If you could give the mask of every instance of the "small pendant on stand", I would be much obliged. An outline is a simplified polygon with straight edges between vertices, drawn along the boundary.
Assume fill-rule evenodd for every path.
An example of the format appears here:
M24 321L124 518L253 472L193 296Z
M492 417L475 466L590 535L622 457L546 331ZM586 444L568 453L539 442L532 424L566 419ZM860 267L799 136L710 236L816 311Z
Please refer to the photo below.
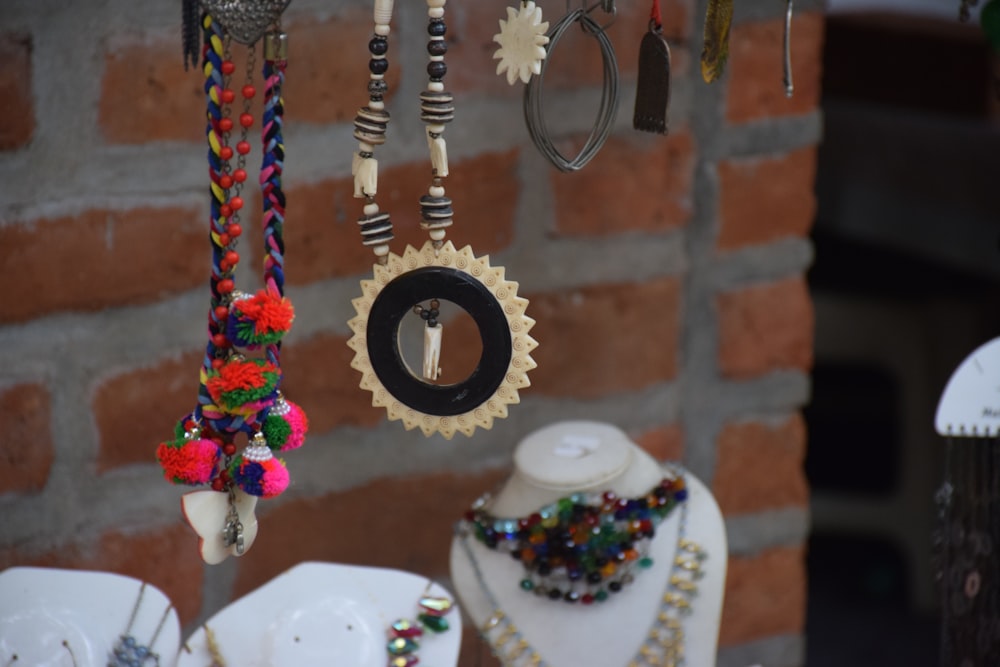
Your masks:
M633 128L640 131L662 134L667 134L669 130L668 111L670 96L670 80L671 58L668 44L662 34L662 27L650 20L650 25L640 44L636 94L633 121Z

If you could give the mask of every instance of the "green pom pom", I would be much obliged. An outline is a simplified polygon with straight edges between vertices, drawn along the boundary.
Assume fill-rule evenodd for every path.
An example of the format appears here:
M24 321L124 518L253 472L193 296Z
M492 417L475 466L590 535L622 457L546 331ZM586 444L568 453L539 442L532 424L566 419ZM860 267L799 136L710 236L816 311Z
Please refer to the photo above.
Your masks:
M184 420L180 420L175 424L174 432L175 440L184 440L186 431L184 425Z
M263 424L262 431L270 448L274 450L280 449L286 442L291 433L291 426L287 421L279 416L269 415Z

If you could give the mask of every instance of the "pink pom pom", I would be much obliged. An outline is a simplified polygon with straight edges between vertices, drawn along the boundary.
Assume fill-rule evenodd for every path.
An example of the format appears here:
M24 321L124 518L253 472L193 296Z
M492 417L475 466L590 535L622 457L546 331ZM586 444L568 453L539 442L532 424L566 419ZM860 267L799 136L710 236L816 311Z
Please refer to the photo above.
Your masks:
M272 498L282 493L288 486L290 482L290 477L287 469L281 459L273 458L261 463L264 468L264 473L260 481L261 483L261 498Z
M288 407L288 412L284 415L284 418L291 428L291 432L280 451L287 451L301 447L304 442L309 425L307 415L301 407L294 403L286 400Z

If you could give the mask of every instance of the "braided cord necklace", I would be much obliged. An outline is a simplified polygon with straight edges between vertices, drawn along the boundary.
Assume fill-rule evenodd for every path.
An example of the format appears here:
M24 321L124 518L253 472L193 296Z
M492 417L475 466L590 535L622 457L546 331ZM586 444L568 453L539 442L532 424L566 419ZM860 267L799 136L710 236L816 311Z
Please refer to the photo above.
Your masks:
M388 247L393 238L390 216L377 203L378 165L374 155L375 146L383 144L390 116L385 107L388 41L393 0L374 0L374 35L369 42L369 102L356 115L354 137L360 142L353 158L354 196L365 201L359 222L363 245L372 249L376 259L372 278L361 281L362 295L352 301L357 315L348 322L354 334L348 344L356 353L350 365L361 373L360 388L372 392L372 405L386 409L389 420L401 420L406 429L420 428L426 436L438 433L450 439L457 431L470 436L477 427L491 429L494 419L507 416L507 405L520 402L518 390L530 385L526 373L536 366L529 353L538 345L527 333L535 322L524 314L528 301L517 295L517 283L506 280L504 268L491 266L487 256L476 257L469 246L459 249L444 238L453 221L452 203L443 186L449 171L444 130L454 116L453 96L445 90L443 80L447 72L444 9L447 0L428 0L428 85L420 96L421 119L425 124L431 164L431 186L420 199L421 227L429 238L419 250L408 245L402 256L391 253ZM441 381L443 323L439 321L441 301L451 302L469 314L478 328L483 350L474 371L463 380L449 385ZM424 321L423 362L420 374L410 369L400 350L400 326L405 316L415 314Z
M686 500L679 503L679 520L673 562L655 619L645 639L626 666L631 667L681 667L684 656L684 634L682 617L691 613L693 597L697 594L697 580L703 576L700 564L707 556L699 545L686 537L688 504ZM481 636L504 667L552 667L530 643L523 633L506 613L492 590L470 545L470 530L467 522L458 522L456 533L461 548L472 569L477 583L493 611L484 623L477 628ZM683 475L677 470L677 478L683 480Z
M284 245L282 236L285 208L282 180L284 168L283 122L284 104L282 96L288 43L278 24L285 4L263 1L233 8L228 1L203 2L200 16L210 187L210 241L212 252L208 338L200 374L196 408L178 422L173 439L160 443L156 453L166 479L176 484L209 485L212 491L188 493L182 502L188 519L202 538L201 553L207 562L218 562L230 555L242 555L255 535L244 535L244 521L252 518L256 498L274 498L288 487L289 475L284 463L273 453L300 447L308 425L303 410L281 396L280 340L290 328L295 312L284 294ZM246 209L242 190L248 178L246 159L251 150L249 132L254 123L251 104L258 91L253 84L257 42L263 40L264 94L261 131L262 153L259 181L262 190L263 288L252 296L236 290L237 244L243 233L240 213ZM232 108L237 96L231 81L236 70L230 50L233 39L248 45L246 80L239 92L243 108L234 121ZM239 452L236 438L245 433L248 444ZM185 52L190 51L191 29L185 28ZM185 18L190 21L191 9L185 6Z

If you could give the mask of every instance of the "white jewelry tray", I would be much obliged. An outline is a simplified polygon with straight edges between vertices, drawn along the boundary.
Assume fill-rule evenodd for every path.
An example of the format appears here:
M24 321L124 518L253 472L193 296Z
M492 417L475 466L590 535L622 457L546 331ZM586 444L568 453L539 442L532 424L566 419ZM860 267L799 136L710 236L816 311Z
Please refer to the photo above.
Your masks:
M26 567L14 567L0 572L0 664L4 667L102 667L107 665L111 649L125 631L134 609L137 613L130 632L140 644L148 644L171 602L162 592L150 585L146 586L140 606L136 607L142 581L113 573ZM176 612L171 609L152 649L161 655L161 667L175 666L180 637L180 626Z
M421 576L397 570L314 562L306 562L296 566L222 609L187 639L180 652L178 667L205 667L212 662L204 626L211 630L222 658L230 667L303 667L314 665L337 667L385 667L388 661L387 627L400 618L415 619L418 599L427 594L455 599L452 594ZM441 634L427 632L419 640L419 663L441 667L453 667L457 663L462 632L460 612L456 604L446 617L451 629Z

